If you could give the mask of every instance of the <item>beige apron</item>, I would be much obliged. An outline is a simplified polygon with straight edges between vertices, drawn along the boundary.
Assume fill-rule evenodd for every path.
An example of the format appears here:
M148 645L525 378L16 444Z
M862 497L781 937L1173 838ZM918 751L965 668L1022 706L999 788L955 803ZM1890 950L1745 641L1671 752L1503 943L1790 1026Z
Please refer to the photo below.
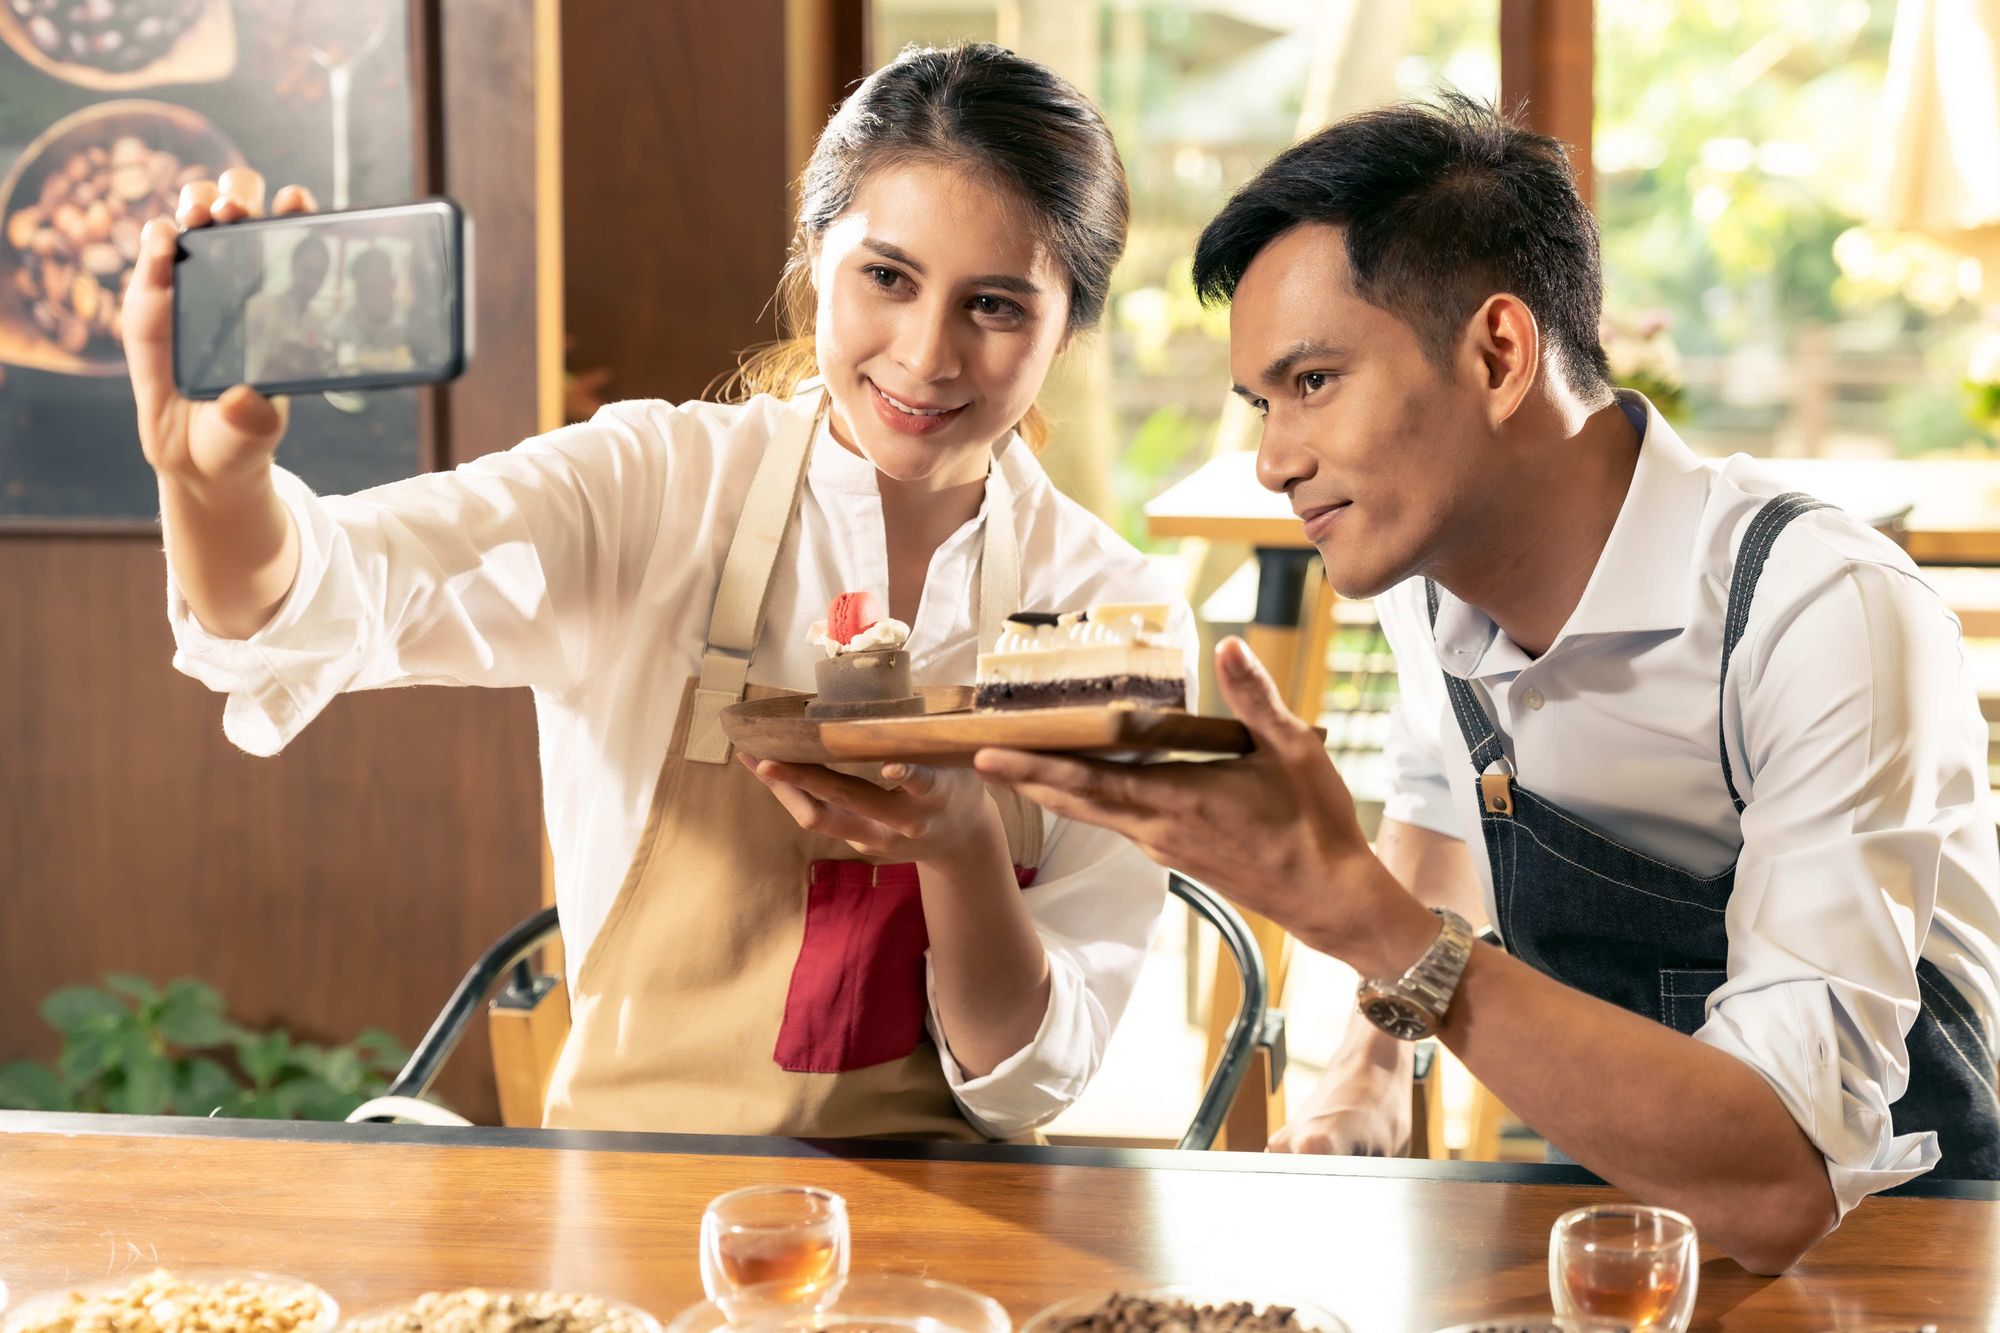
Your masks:
M824 396L812 390L789 405L759 464L723 570L699 678L688 680L645 830L611 913L571 983L572 1027L552 1075L544 1117L549 1127L796 1136L981 1138L957 1109L925 1024L924 927L915 866L874 864L840 841L801 830L765 786L735 760L719 726L720 709L735 700L788 693L745 684L779 550L794 522ZM984 524L979 615L981 642L991 642L1017 602L1019 583L1013 499L996 467ZM1034 867L1042 855L1041 811L1008 791L994 788L1015 866Z

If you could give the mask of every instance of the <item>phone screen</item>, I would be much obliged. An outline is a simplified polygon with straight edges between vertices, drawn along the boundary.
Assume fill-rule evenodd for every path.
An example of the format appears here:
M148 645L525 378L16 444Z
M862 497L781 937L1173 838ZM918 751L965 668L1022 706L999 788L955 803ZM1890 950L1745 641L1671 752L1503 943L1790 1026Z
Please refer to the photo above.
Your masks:
M267 219L183 232L174 280L174 359L177 386L189 398L214 398L237 383L278 394L446 381L462 371L465 358L464 315L465 246L463 216L448 200L409 205Z

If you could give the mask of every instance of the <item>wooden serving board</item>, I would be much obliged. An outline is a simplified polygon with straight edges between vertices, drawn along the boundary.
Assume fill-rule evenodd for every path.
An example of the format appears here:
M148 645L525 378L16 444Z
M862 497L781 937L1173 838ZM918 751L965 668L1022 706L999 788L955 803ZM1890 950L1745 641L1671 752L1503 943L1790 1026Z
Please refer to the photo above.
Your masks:
M761 758L791 763L834 764L853 758L832 752L822 739L825 728L840 724L806 717L805 710L813 696L798 694L739 702L725 707L720 718L726 736L738 750ZM955 714L970 709L974 692L971 687L920 687L917 692L931 715ZM896 720L919 721L926 719L914 717Z
M1174 710L1104 706L996 712L971 712L969 688L921 690L932 710L923 716L818 722L803 715L809 697L798 696L738 703L722 710L723 729L737 748L766 759L803 763L916 761L932 764L966 764L980 748L997 748L1076 753L1242 755L1254 748L1247 728L1233 719L1201 716Z

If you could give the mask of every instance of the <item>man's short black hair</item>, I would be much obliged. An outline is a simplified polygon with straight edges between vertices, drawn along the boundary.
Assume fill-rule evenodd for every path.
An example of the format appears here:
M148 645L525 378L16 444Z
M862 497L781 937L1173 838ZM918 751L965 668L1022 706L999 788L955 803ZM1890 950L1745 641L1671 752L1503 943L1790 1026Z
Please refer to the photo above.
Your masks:
M1433 361L1446 362L1465 321L1496 291L1517 295L1531 310L1574 390L1587 394L1608 384L1608 367L1598 339L1602 284L1596 221L1578 193L1562 143L1509 122L1489 104L1449 90L1434 105L1409 102L1352 115L1283 152L1236 194L1204 230L1195 251L1194 282L1204 304L1226 303L1255 257L1279 235L1302 223L1322 223L1342 228L1355 294L1408 323Z

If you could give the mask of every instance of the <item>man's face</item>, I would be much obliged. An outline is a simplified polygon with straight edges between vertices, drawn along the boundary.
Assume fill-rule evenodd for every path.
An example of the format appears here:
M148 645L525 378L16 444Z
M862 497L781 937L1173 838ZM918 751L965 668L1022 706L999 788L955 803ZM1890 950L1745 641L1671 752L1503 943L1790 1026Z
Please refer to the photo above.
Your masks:
M363 316L374 323L386 323L393 313L395 291L393 275L386 270L372 267L355 276L356 302Z
M324 283L329 269L329 259L324 250L312 245L302 245L294 252L291 265L293 278L292 291L303 299L309 299L316 294Z
M1484 407L1471 366L1441 367L1427 356L1412 328L1395 314L1362 300L1353 290L1342 230L1321 224L1303 224L1277 237L1256 256L1237 285L1231 308L1230 364L1237 391L1265 414L1256 470L1265 487L1287 493L1337 592L1352 599L1373 596L1427 566L1454 525L1468 516L1488 482L1479 471L1489 455Z

